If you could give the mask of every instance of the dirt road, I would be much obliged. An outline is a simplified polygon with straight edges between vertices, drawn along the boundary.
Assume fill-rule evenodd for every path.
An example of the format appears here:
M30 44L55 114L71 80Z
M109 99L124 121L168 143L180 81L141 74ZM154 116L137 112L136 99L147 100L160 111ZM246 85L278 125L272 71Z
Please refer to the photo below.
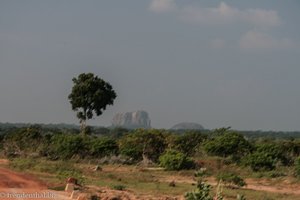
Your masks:
M24 199L29 200L46 200L44 199L62 200L69 199L67 194L63 192L52 191L47 189L46 185L37 179L31 176L15 172L4 168L0 168L0 200L11 200L15 199L22 200Z

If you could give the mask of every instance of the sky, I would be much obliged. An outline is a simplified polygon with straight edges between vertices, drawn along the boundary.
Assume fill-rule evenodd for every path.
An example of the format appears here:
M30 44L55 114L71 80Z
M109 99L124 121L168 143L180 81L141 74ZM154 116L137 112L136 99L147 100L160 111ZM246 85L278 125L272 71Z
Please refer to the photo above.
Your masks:
M109 106L103 115L87 122L92 125L109 126L115 113L142 110L148 111L154 128L169 128L180 122L196 122L209 129L231 126L235 130L267 130L300 131L300 18L300 1L296 0L260 0L244 1L236 0L226 1L204 0L128 0L124 1L116 0L0 0L0 122L51 123L79 123L67 98L72 88L72 78L84 72L92 72L111 84L118 95L113 106Z

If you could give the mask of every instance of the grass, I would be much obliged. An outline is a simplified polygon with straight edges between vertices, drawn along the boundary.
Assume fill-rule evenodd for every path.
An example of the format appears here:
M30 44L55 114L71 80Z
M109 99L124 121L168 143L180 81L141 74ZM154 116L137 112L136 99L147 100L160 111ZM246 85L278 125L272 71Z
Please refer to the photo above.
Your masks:
M23 172L35 173L36 174L38 173L39 177L43 179L44 181L43 176L45 179L52 180L49 182L51 182L58 183L56 182L65 183L66 177L73 177L78 179L80 184L84 184L85 183L85 179L81 170L77 168L73 162L69 161L51 161L44 159L22 158L16 158L9 161L9 167L14 169L15 170Z

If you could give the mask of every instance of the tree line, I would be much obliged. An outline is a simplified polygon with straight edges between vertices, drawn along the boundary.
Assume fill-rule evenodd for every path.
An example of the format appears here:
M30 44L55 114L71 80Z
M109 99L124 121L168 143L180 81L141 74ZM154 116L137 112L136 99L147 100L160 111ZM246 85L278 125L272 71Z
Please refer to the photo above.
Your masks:
M215 156L241 166L249 167L254 171L264 171L273 170L280 166L286 166L295 167L299 167L300 174L300 166L295 165L299 162L300 150L300 140L294 139L287 140L285 139L277 140L260 138L255 140L250 140L241 133L224 128L204 133L197 131L187 131L182 134L175 133L167 130L155 129L146 130L144 129L128 130L120 128L112 129L107 134L97 134L97 129L91 129L89 135L83 135L78 131L62 131L55 129L44 129L38 126L26 127L13 129L0 136L0 150L2 155L6 157L44 157L51 160L80 159L101 159L105 157L120 156L132 164L147 160L154 164L160 165L172 170L179 170L183 168L190 168L197 167L197 160L204 156Z

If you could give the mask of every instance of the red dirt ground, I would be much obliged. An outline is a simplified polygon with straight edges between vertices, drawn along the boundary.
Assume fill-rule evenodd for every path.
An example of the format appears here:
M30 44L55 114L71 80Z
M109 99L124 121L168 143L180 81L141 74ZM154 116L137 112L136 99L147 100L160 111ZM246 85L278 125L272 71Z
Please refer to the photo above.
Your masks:
M11 200L16 199L20 200L24 199L29 200L43 200L47 199L60 200L68 199L67 194L60 192L48 190L46 184L45 184L33 177L32 176L19 173L6 169L2 168L0 168L0 199L3 200ZM26 195L39 195L40 197L41 198L37 198L33 196L35 198L30 198L30 196L24 196ZM45 198L40 195L46 194Z

